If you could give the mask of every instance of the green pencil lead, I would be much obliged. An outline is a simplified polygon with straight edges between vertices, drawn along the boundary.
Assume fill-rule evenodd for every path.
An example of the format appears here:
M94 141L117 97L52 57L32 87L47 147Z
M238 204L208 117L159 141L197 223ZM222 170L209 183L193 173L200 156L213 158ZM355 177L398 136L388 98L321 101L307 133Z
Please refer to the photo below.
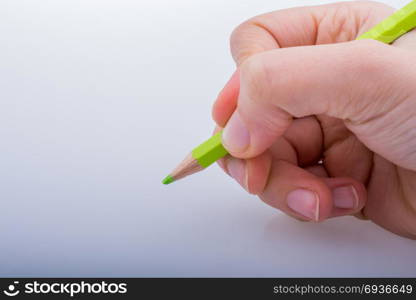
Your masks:
M170 175L166 176L163 180L162 183L166 185L171 183L175 181L174 180L171 176L172 175Z

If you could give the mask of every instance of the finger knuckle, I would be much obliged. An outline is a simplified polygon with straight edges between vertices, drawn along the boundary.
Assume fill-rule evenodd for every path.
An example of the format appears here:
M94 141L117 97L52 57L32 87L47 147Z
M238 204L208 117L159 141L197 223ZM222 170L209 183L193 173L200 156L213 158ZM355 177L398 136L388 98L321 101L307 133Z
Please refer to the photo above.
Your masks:
M240 40L242 36L244 36L245 33L250 25L251 24L247 21L246 21L242 23L232 30L230 37L230 44L233 45L234 43L235 42Z
M246 37L252 26L249 21L247 21L237 26L232 32L230 36L230 47L232 55L233 56L235 61L239 64L247 57L251 54L247 52L249 51L243 47L242 46L242 41L247 38Z
M240 73L242 85L242 88L244 88L246 93L249 97L248 98L257 102L267 98L269 93L269 86L270 80L268 67L265 62L263 54L258 54L249 58L242 64Z

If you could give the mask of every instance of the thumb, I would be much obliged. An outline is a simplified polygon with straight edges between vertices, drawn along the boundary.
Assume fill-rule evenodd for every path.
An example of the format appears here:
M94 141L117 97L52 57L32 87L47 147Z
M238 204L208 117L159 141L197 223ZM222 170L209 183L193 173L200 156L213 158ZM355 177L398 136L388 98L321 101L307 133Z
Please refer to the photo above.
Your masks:
M246 60L240 67L240 91L236 109L223 130L223 144L233 156L244 158L254 157L265 151L289 126L293 117L323 114L344 120L346 125L367 147L393 161L397 154L397 147L413 154L412 163L415 164L415 145L411 147L399 145L409 141L409 130L416 136L415 129L399 126L411 117L415 122L414 110L406 106L415 106L415 101L408 101L410 96L416 94L416 76L415 61L411 52L370 40L316 46L296 47L272 50L255 55ZM392 141L391 135L403 136L407 139ZM406 155L401 152L400 157Z

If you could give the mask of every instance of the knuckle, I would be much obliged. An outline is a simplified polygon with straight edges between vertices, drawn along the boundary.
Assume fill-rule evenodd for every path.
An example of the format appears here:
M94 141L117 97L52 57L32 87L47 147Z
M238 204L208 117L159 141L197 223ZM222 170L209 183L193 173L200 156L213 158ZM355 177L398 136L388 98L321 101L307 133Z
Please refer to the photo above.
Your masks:
M270 83L269 73L267 65L264 61L265 61L263 54L257 54L250 57L242 64L240 72L242 88L250 100L258 102L267 99L269 93L270 87L269 83Z
M234 42L239 41L244 34L247 30L247 27L251 26L249 25L251 24L247 21L246 21L242 23L232 30L230 37L230 43L232 46Z
M262 40L269 37L262 36L265 35L267 36L271 34L269 32L262 23L262 15L259 15L247 20L239 25L232 31L229 39L231 52L234 59L238 65L242 64L247 58L257 53L262 52L266 50L265 46Z
M241 39L246 37L247 32L249 32L254 28L256 27L258 22L261 18L261 16L259 15L246 20L233 29L233 30L230 36L230 42L237 41L241 40Z
M323 16L319 24L319 28L318 32L324 31L326 33L323 35L318 35L317 39L317 43L326 43L343 42L347 41L354 40L357 34L358 27L356 24L360 21L354 10L354 8L349 5L349 2L342 2L335 6L328 13Z
M248 20L237 26L232 32L229 39L231 52L234 59L237 63L238 64L242 63L248 56L250 56L249 50L244 46L243 47L243 42L247 37L253 25L251 24L249 20Z
M284 81L280 80L285 76L273 77L274 73L273 68L276 66L270 63L270 58L267 52L252 56L243 63L240 72L240 78L241 84L239 102L239 111L247 116L252 114L252 112L256 112L257 116L260 120L264 135L268 134L272 135L279 131L283 132L292 118L292 115L281 107L282 101L276 101L277 98L281 98L277 94L276 90L281 90L280 87Z

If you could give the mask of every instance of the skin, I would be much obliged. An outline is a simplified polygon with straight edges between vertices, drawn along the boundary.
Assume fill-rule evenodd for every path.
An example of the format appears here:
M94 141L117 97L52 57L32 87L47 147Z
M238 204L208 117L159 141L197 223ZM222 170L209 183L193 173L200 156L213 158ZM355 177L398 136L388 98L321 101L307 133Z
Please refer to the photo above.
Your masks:
M213 117L219 128L224 128L223 143L231 155L220 162L221 167L249 192L258 195L263 201L293 217L305 221L323 221L329 218L350 215L370 220L390 231L409 238L416 239L416 58L414 51L416 44L416 33L410 32L391 45L369 40L353 41L359 36L393 12L392 8L378 2L348 2L320 6L288 9L269 13L252 18L236 28L231 37L231 50L238 69L218 97L213 108ZM316 197L302 202L307 195Z

